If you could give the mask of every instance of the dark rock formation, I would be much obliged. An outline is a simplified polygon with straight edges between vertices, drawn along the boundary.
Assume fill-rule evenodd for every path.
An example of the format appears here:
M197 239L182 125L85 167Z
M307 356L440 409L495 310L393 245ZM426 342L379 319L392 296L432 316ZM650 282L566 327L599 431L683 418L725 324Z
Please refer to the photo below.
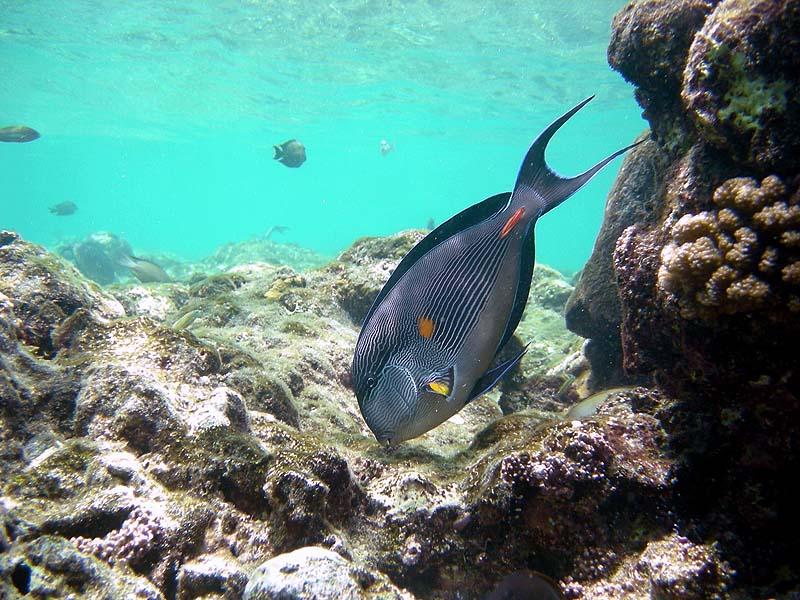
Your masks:
M72 243L62 244L59 248L59 254L72 261L85 276L102 285L114 282L119 274L127 274L127 269L119 264L120 258L129 256L133 253L130 244L112 233L106 232L97 232L90 235L85 239Z
M614 18L611 41L608 50L608 58L610 65L636 86L636 99L644 110L644 115L651 124L653 137L670 153L678 151L687 144L686 133L691 127L688 117L681 109L679 93L682 85L683 65L695 34L702 26L718 0L641 0L628 3Z
M607 201L604 220L591 256L581 274L574 291L567 302L565 313L567 328L590 340L585 351L592 368L592 387L614 386L627 380L622 370L622 349L620 338L621 308L612 259L616 241L626 228L637 223L656 223L662 217L664 176L667 162L655 141L647 140L627 155Z
M613 195L603 232L616 230L596 248L591 268L587 268L567 310L570 325L585 335L619 331L624 376L651 378L670 396L681 399L657 413L675 460L674 480L676 531L685 538L665 541L662 550L695 554L711 588L682 585L680 573L664 580L644 551L635 568L649 572L651 583L662 595L723 596L735 590L758 597L798 591L800 583L797 540L800 536L800 519L784 499L798 465L796 428L789 426L800 418L800 381L796 373L794 342L800 332L797 230L800 225L798 208L797 85L799 7L796 2L657 2L646 0L629 4L617 17L609 55L610 63L637 86L637 97L653 130L652 161L636 164L636 152L630 156L621 175L636 184L657 174L646 198L655 212L631 215L626 223L616 223ZM601 326L576 308L596 306L613 317ZM596 379L609 371L587 348ZM593 274L604 273L606 285L590 286ZM587 597L600 592L583 587Z

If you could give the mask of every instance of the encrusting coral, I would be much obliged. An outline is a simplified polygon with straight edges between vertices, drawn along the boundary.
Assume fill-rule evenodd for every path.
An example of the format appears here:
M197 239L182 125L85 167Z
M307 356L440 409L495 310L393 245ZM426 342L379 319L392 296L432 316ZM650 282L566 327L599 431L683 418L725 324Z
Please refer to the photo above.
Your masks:
M684 318L712 318L725 314L747 313L756 310L770 308L775 319L800 312L800 192L795 181L792 194L779 177L771 175L758 182L751 178L740 177L727 180L714 191L713 200L716 209L681 216L671 227L671 241L663 247L657 285L668 301L676 302Z
M119 562L134 564L143 560L152 549L157 540L163 537L163 529L162 518L156 515L153 510L146 507L136 507L131 512L120 529L111 531L104 538L87 538L79 536L71 539L78 549L85 553L92 554L112 564Z

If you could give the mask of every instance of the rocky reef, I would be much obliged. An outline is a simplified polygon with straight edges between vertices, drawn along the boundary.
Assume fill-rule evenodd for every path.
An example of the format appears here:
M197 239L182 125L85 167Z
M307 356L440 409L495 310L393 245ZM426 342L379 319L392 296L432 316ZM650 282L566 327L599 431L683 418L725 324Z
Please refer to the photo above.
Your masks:
M604 225L593 254L567 306L567 323L573 331L590 338L586 350L593 374L590 384L643 384L680 400L665 426L675 466L677 532L695 544L710 545L730 565L731 588L758 598L798 592L800 521L791 506L791 480L798 467L799 382L794 341L800 331L800 253L800 158L797 135L800 110L796 72L799 57L800 5L791 1L644 0L630 3L616 15L608 56L610 64L636 87L636 96L650 125L650 140L630 153L608 200Z
M666 428L677 400L641 386L609 392L584 415L564 417L563 409L577 397L573 377L582 378L581 339L565 331L562 313L572 287L556 272L541 265L532 288L532 300L520 326L520 336L534 340L526 360L502 389L474 402L442 426L390 453L376 443L361 419L349 382L349 363L363 309L421 233L412 231L388 238L360 240L330 264L304 272L266 263L244 264L192 283L95 286L64 260L5 231L0 237L0 448L0 586L7 597L262 598L482 598L507 573L532 569L552 576L568 598L645 597L654 590L692 590L696 598L722 594L732 581L732 570L718 549L672 532L675 484Z
M100 288L64 259L5 231L0 238L0 598L379 598L457 600L483 599L507 574L535 571L550 577L566 599L679 598L794 598L800 594L800 525L790 484L798 470L800 404L796 351L800 306L797 121L797 37L800 9L795 1L639 0L622 9L615 20L608 61L633 84L651 129L627 158L607 202L606 217L592 256L575 287L553 270L537 264L530 302L508 352L532 342L522 363L501 386L432 431L390 452L378 445L360 417L348 370L360 322L386 279L423 232L360 240L327 263L297 252L297 264L272 257L270 239L225 247L201 265L165 265L178 282L140 285L125 281Z
M296 244L275 242L264 235L235 243L224 244L210 255L197 262L183 260L170 253L158 252L147 252L139 256L160 265L172 280L198 282L207 276L223 273L238 265L260 262L287 266L299 271L322 266L331 260ZM125 258L135 254L129 242L113 233L99 230L83 239L68 239L56 244L57 253L72 262L84 276L99 284L128 283L137 280L125 264Z

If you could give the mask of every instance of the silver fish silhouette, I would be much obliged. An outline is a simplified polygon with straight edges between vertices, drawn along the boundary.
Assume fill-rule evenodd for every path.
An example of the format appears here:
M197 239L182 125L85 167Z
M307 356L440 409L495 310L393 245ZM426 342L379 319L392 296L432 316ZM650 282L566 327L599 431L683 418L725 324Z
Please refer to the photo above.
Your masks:
M160 282L172 282L171 278L164 270L161 266L151 261L133 256L123 256L118 259L120 265L128 268L131 272L141 283Z

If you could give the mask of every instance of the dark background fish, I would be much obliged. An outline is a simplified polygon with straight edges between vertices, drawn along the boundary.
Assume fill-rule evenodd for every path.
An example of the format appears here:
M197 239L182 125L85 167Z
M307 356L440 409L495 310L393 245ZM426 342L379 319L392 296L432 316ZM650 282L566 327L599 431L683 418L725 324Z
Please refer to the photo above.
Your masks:
M584 173L572 178L561 178L550 170L544 159L546 145L557 130L592 98L589 97L551 124L534 142L523 161L513 192L495 195L457 214L430 233L402 260L370 308L357 342L352 365L353 380L362 415L379 442L393 444L419 436L448 419L470 401L491 389L495 383L521 360L524 351L502 363L491 366L516 329L527 302L534 265L534 226L538 218L567 199L609 162L632 146L619 150Z
M35 130L26 126L9 126L0 128L0 141L5 142L20 143L29 142L38 139L41 135Z
M295 168L300 167L306 160L306 153L304 145L295 139L291 139L279 145L274 145L274 150L275 154L273 158L282 164L288 167Z
M50 214L51 213L58 216L66 216L74 214L78 208L74 202L70 201L65 201L49 207Z
M531 571L518 571L510 574L503 578L491 592L483 600L562 600L563 598L556 582L544 575Z

